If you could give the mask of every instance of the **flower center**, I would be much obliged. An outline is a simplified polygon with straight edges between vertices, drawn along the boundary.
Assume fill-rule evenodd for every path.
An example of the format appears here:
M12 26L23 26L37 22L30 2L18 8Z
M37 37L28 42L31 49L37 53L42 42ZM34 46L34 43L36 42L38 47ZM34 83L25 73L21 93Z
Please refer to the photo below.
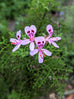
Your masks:
M39 44L38 47L38 49L42 49L44 45L43 44Z
M30 33L29 36L29 40L32 41L34 40L34 36L33 33Z
M38 41L37 43L38 49L42 49L42 48L44 45L44 41Z

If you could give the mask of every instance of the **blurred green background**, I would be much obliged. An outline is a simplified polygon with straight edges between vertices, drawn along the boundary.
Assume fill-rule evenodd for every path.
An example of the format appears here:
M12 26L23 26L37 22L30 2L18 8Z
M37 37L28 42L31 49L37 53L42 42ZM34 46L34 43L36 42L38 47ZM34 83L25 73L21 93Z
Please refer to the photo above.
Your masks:
M0 0L0 99L40 99L41 96L49 96L49 93L53 92L56 93L56 97L58 94L58 92L63 92L60 96L64 93L65 89L64 90L64 84L70 84L73 88L74 84L73 76L74 64L74 1L72 0ZM19 50L18 50L14 53L12 53L13 46L9 43L10 38L15 38L16 36L16 32L21 29L22 31L22 40L25 36L27 38L26 34L24 32L24 27L28 25L28 26L32 25L33 24L37 27L37 31L36 36L44 35L48 35L46 31L46 26L51 23L54 29L54 33L53 36L61 36L62 38L63 39L59 42L57 42L60 47L59 49L55 48L52 45L51 48L48 44L44 47L46 48L51 51L52 51L53 55L51 58L45 57L45 60L43 64L38 64L37 61L37 56L33 57L30 56L29 53L28 45L24 47L23 45ZM51 77L51 79L54 78L56 79L50 80L50 75ZM56 58L56 56L59 56L59 59ZM65 78L68 77L68 79Z

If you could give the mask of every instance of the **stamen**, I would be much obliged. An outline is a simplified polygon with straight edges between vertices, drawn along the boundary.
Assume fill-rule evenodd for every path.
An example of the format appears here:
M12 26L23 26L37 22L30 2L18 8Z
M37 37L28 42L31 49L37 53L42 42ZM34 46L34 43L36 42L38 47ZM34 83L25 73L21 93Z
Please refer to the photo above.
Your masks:
M40 57L43 59L42 55L40 53Z
M12 42L11 44L14 45L16 43Z
M29 38L30 41L34 40L32 39L34 38Z
M45 57L45 54L43 53L41 53L40 56L43 60L43 57Z
M45 54L42 55L45 57Z

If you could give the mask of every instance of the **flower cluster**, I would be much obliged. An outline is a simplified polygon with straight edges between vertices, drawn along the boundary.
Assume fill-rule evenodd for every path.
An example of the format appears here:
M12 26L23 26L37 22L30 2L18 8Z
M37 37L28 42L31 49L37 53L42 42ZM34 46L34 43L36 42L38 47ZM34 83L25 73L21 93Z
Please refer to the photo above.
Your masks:
M30 47L29 45L30 49L30 55L32 56L36 54L36 53L40 53L38 55L38 61L39 63L43 63L43 59L46 53L47 56L51 56L53 54L51 52L46 49L43 49L43 47L47 41L51 46L51 44L56 47L59 48L59 47L54 41L62 40L61 39L61 37L52 37L51 39L51 37L53 33L53 29L52 25L48 24L50 25L47 25L46 29L48 33L49 34L46 38L42 36L36 37L35 38L35 34L37 30L35 26L33 25L29 26L31 27L27 26L25 27L24 30L27 35L29 38L30 39L26 39L26 38L23 40L19 39L21 38L21 30L17 31L16 35L17 39L11 38L10 37L10 42L13 42L10 44L16 45L14 49L11 51L13 52L17 50L21 45L26 45L30 43ZM35 43L37 47L37 49L35 49L35 48Z

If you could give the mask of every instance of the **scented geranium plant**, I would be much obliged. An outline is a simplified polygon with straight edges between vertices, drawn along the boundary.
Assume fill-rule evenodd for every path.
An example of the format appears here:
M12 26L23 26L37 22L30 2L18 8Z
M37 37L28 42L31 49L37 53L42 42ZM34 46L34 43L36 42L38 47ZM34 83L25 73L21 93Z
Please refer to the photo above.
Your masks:
M40 96L49 96L49 93L54 92L58 95L58 91L62 97L65 82L65 78L67 81L68 77L67 75L71 72L71 71L66 64L65 61L67 54L66 47L64 47L64 43L63 41L65 41L65 45L67 42L65 37L65 40L64 40L62 34L71 33L65 27L65 25L60 23L60 27L57 27L57 24L52 21L51 9L52 10L56 10L59 4L54 0L32 0L30 4L29 2L29 7L31 8L25 9L26 14L25 17L19 17L18 20L16 18L15 26L15 30L12 32L7 32L5 28L4 30L6 31L1 33L1 39L0 46L1 44L0 57L0 86L0 98L3 99L40 99ZM17 14L18 16L18 12L17 10ZM24 10L22 9L21 9L22 11ZM5 33L5 35L2 34Z
M62 81L65 79L67 79L66 75L66 71L67 72L71 71L66 68L65 70L64 56L65 54L66 53L62 51L64 50L64 51L66 50L62 47L60 46L63 46L61 42L62 41L55 43L56 41L61 40L61 35L56 36L58 35L57 34L54 36L55 31L52 25L48 24L47 26L46 24L45 31L47 32L47 36L46 34L41 36L35 35L38 34L37 29L38 28L34 25L29 26L25 26L24 31L23 33L21 30L17 31L16 35L17 39L18 40L11 38L10 37L10 41L12 45L16 45L16 46L12 51L12 56L15 57L14 62L15 60L17 65L19 63L17 63L19 59L19 61L22 65L15 67L16 68L21 68L21 73L24 73L24 77L25 81L20 83L25 83L25 86L23 86L24 92L27 91L26 98L29 94L30 98L29 99L32 97L36 98L35 99L41 95L38 94L43 92L45 95L45 92L48 96L48 92L54 91L54 90L58 92L59 91L62 93L60 94L62 97L63 92L64 84ZM31 91L34 93L31 97L31 94L32 94ZM22 95L20 92L22 98L24 93ZM47 93L44 91L45 90L47 90ZM22 90L18 90L21 92L22 92ZM41 90L42 87L44 90ZM62 55L63 53L64 53L64 55ZM22 39L19 38L21 37ZM27 51L27 55L26 53ZM21 47L18 47L19 46ZM14 50L15 49L17 50ZM23 81L23 78L22 79Z
M51 37L53 33L53 29L52 25L47 25L46 29L49 34L49 36L45 38L45 37L40 36L38 37L34 37L35 34L37 29L36 28L34 25L29 26L31 27L27 26L26 26L24 30L25 30L26 33L29 38L29 39L24 38L24 40L20 40L21 34L21 30L17 31L17 32L16 36L18 40L17 40L13 38L10 39L10 43L11 41L13 45L16 45L16 47L12 50L13 52L17 50L20 46L21 45L26 45L30 43L30 55L32 56L36 54L38 52L39 52L38 59L39 63L43 63L43 59L46 53L47 56L51 56L53 54L51 52L46 49L43 49L43 47L48 40L49 44L53 44L55 47L59 48L59 47L54 41L62 40L61 39L61 37L57 37L49 38ZM35 43L37 47L37 49L33 49L35 48Z

